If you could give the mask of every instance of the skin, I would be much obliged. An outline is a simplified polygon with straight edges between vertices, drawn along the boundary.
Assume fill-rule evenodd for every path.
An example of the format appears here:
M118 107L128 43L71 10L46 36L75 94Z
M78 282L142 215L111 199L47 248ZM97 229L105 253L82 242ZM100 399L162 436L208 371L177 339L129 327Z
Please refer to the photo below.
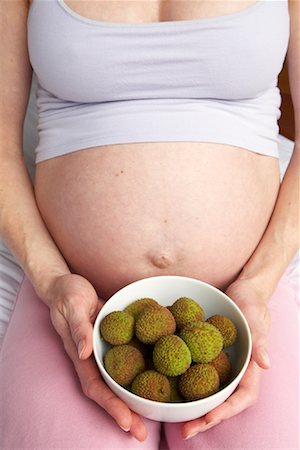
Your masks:
M206 280L227 291L243 310L250 324L253 337L253 353L249 367L238 388L228 400L204 417L182 424L182 437L189 437L237 414L254 403L258 397L260 370L270 367L267 355L269 318L267 302L297 248L297 223L299 147L299 32L294 24L299 23L299 2L290 2L292 26L288 57L296 126L296 146L284 180L279 190L278 168L274 159L228 146L196 144L161 145L108 146L98 153L96 148L78 152L38 164L34 192L22 161L20 133L30 81L30 69L26 56L24 25L28 10L24 2L10 2L3 13L9 16L14 35L6 28L1 52L13 55L8 61L3 85L8 87L9 95L3 115L6 134L0 141L2 169L0 174L1 232L43 301L49 306L52 322L78 374L84 393L107 411L124 430L128 430L138 440L146 440L147 432L143 421L106 387L92 358L92 324L104 300L123 285L140 277L172 273L184 274ZM199 11L198 18L235 12L229 9L242 4L207 2ZM165 18L175 20L198 16L188 3L181 2L174 8L164 10ZM130 7L131 15L128 21L157 21L157 9L134 9L138 2L133 2ZM67 3L81 14L95 14L96 1L88 12L83 4ZM106 21L127 20L114 15L116 9L107 9ZM150 180L158 195L145 191L145 176ZM224 235L214 248L205 244L214 241L221 229ZM184 160L188 146L191 157L190 165ZM237 229L232 232L229 226L234 216ZM151 169L139 176L141 164ZM111 239L116 239L117 252L112 252ZM189 211L195 212L190 221L183 221ZM93 207L93 221L85 214ZM74 223L81 228L78 240L78 229L71 228ZM119 159L125 150L129 158ZM81 252L89 250L86 261ZM62 191L66 204L59 201ZM78 204L77 208L70 207L75 199ZM102 21L103 16L89 16ZM178 175L178 161L183 169ZM77 274L71 273L69 267L75 268ZM249 6L252 2L243 2L243 7ZM231 208L225 207L229 197ZM179 204L181 214L175 214ZM257 210L252 208L255 199ZM189 238L180 240L181 235ZM97 171L93 170L97 161Z
M142 277L174 273L198 278L224 289L235 279L248 259L263 233L275 204L279 184L277 163L275 159L232 147L214 144L190 143L149 143L145 144L113 145L100 149L92 148L42 162L36 166L35 193L40 213L56 243L73 271L87 278L94 286L99 296L105 300L124 285ZM190 155L186 159L187 148Z

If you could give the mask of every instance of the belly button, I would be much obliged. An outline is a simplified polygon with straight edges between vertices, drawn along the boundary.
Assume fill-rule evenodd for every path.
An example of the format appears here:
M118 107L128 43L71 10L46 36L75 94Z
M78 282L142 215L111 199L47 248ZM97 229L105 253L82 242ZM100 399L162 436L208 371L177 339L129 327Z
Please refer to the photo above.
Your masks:
M151 255L150 258L151 263L156 267L162 269L166 268L172 265L174 261L172 259L169 255L165 254L158 254L154 255Z

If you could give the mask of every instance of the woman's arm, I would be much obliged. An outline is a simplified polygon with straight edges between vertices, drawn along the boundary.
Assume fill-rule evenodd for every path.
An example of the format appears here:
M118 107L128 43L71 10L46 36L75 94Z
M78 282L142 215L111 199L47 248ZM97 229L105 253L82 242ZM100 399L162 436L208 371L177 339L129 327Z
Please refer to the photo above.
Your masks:
M291 21L291 27L289 45L287 59L290 85L295 118L295 144L293 154L282 182L276 204L268 226L259 244L240 274L239 279L245 280L249 280L254 283L261 292L261 297L263 301L267 301L278 283L280 278L286 269L299 247L299 214L300 208L299 203L300 183L299 185L300 165L300 47L300 2L297 0L290 0L289 5Z
M35 289L38 295L49 307L51 319L54 327L62 339L66 351L73 363L81 384L83 392L107 411L122 429L129 432L139 440L145 440L147 433L145 426L139 416L131 411L105 384L92 357L92 323L101 307L96 291L88 280L76 274L71 274L67 264L49 233L36 205L33 187L23 159L22 144L23 124L28 101L32 75L27 46L27 22L29 7L27 0L0 0L0 59L1 63L0 144L0 234L16 258Z
M0 235L15 256L40 297L47 303L46 291L54 276L70 273L67 265L52 239L40 215L36 204L32 185L23 158L22 140L23 126L30 90L32 75L27 46L27 23L28 9L27 0L20 0L16 1L1 1L1 33L0 48L1 74L0 135Z

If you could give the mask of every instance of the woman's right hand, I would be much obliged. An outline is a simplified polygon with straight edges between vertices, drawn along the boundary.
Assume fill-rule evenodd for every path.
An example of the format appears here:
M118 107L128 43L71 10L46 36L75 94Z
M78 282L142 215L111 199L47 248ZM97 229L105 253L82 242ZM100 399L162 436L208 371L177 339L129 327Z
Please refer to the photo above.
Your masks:
M112 392L103 380L92 354L92 340L93 324L98 313L103 305L103 300L99 299L95 290L91 283L82 276L75 274L66 274L55 278L47 292L47 302L50 308L51 319L55 329L62 339L66 351L75 366L84 394L102 407L117 423L125 431L130 431L133 436L141 442L147 438L147 430L140 416L129 409L127 405Z

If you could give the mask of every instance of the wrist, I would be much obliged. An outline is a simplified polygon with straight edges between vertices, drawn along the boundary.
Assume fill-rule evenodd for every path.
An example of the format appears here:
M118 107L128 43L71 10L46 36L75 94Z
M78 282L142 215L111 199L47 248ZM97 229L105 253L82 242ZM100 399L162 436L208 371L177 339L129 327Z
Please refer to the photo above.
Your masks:
M287 252L286 247L282 241L273 236L272 241L262 241L259 246L244 266L238 277L238 280L247 281L258 289L263 297L267 299L272 295L292 259L293 254L292 250Z
M242 270L237 280L248 284L250 289L257 291L257 298L262 299L260 300L267 303L275 290L280 279L283 273L279 268L274 266L272 267L265 266L263 265L255 267L249 267L246 265Z
M52 288L55 283L57 279L63 276L71 274L70 270L65 268L49 268L46 270L40 271L35 273L30 280L32 283L36 293L41 300L49 307L51 306L51 297L50 293L52 290Z

